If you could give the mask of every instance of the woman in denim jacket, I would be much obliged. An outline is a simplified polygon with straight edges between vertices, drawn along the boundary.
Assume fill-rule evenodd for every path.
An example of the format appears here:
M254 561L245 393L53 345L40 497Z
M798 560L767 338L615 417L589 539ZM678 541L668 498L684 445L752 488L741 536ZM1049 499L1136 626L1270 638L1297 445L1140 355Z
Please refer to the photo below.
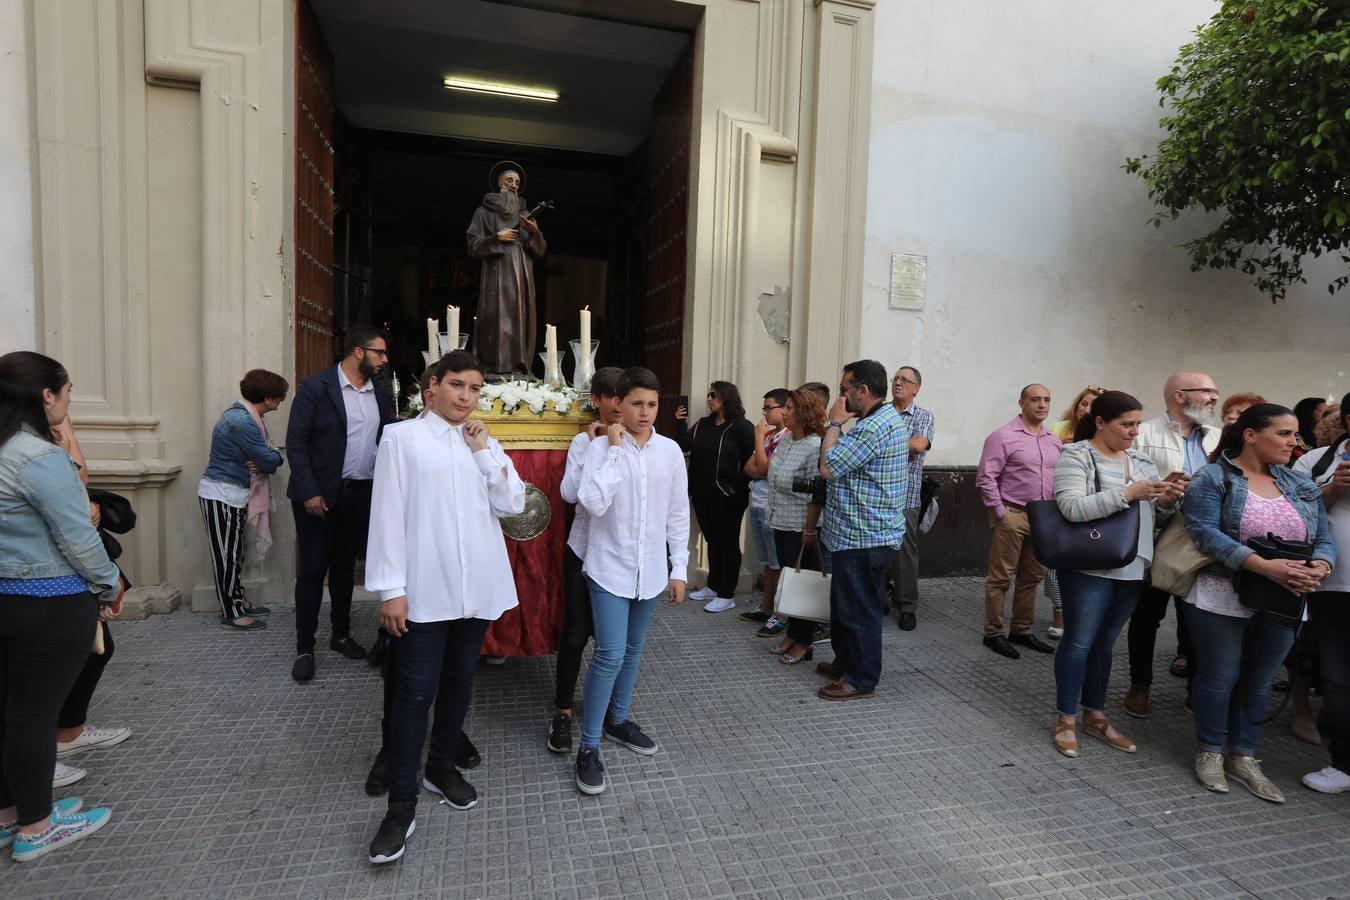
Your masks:
M1186 529L1198 549L1216 560L1199 575L1186 598L1185 613L1195 646L1200 649L1192 697L1199 750L1194 768L1200 784L1215 792L1228 792L1227 773L1262 799L1282 804L1284 794L1264 775L1254 756L1273 678L1295 640L1295 630L1254 614L1241 604L1231 580L1242 570L1270 579L1297 595L1316 591L1335 563L1335 548L1321 491L1306 474L1286 468L1297 439L1298 421L1290 409L1274 404L1258 404L1244 411L1234 424L1226 426L1212 462L1195 473L1185 495ZM1263 559L1245 545L1248 538L1268 534L1291 540L1312 541L1313 563Z
M233 631L261 630L267 624L258 618L270 614L269 608L249 605L242 585L245 521L252 521L257 531L259 556L264 555L270 546L270 513L273 507L268 476L279 468L283 461L281 453L270 444L262 416L277 409L285 399L289 385L282 376L260 368L247 371L239 384L243 402L237 402L223 412L212 431L209 463L198 485L198 499L207 533L217 595L222 611L221 626Z
M97 627L99 599L114 600L121 577L90 520L89 499L70 456L54 442L52 428L64 420L69 410L71 385L65 369L58 362L40 354L22 351L0 356L0 701L3 705L0 738L5 750L0 788L0 848L12 845L14 861L28 861L93 832L107 822L111 812L103 807L82 812L78 797L51 802L58 714L89 653Z

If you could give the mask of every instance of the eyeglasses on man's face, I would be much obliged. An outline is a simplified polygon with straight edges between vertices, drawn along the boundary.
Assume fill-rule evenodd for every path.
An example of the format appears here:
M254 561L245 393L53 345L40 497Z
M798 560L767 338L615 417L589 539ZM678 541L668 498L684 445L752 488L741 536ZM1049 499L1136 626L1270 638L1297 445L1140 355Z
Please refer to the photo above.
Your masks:
M765 405L761 407L761 411L765 413L775 410L785 408L780 405Z
M1210 396L1218 397L1220 393L1217 389L1208 387L1191 387L1189 388L1179 388L1178 391L1183 393L1192 392L1198 392Z
M891 383L896 384L904 384L919 387L919 382L900 376L896 376Z
M381 359L388 359L388 351L384 349L363 346L360 348L369 353L377 354Z

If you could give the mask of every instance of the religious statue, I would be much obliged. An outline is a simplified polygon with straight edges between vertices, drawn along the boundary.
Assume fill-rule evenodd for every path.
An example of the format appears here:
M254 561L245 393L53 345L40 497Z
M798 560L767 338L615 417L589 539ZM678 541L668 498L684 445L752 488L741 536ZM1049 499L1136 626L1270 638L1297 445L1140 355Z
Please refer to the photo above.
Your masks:
M543 258L547 251L546 241L520 193L524 184L523 168L505 160L492 167L491 181L497 190L486 193L467 230L468 254L481 261L479 302L473 330L473 349L489 372L499 374L529 372L536 347L534 260Z

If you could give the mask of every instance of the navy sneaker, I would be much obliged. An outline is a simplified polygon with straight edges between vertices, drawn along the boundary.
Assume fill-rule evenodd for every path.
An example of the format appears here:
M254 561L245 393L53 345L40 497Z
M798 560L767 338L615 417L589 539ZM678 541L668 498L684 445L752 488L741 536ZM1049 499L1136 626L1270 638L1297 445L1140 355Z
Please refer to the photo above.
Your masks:
M551 752L558 754L565 754L571 751L573 741L571 732L573 717L565 713L560 713L551 720L547 748Z
M374 864L383 864L395 861L404 854L406 839L415 832L415 805L411 803L390 803L387 812L369 849L368 860Z
M620 724L614 724L607 720L603 728L605 736L614 741L641 755L654 755L659 751L655 742L645 735L633 721L627 720Z
M477 805L478 799L476 790L453 765L442 770L429 766L425 769L422 787L442 797L447 804L456 809L467 810Z
M606 783L604 775L604 767L601 761L599 750L582 747L578 753L576 763L576 786L582 792L589 795L597 795L603 793L606 787Z

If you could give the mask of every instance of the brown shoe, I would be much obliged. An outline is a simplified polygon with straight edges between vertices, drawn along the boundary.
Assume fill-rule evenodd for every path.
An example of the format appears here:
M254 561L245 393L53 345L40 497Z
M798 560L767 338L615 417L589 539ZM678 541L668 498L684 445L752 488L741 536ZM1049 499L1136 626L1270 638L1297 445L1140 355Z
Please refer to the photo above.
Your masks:
M1308 744L1317 745L1321 744L1321 735L1315 720L1310 717L1295 716L1290 719L1290 731L1298 740Z
M1079 751L1079 747L1075 731L1076 726L1065 721L1061 718L1056 721L1053 740L1055 748L1061 755L1071 758L1077 758Z
M1136 718L1146 718L1149 714L1149 686L1131 686L1126 693L1123 703L1126 713Z
M1116 749L1128 753L1135 753L1137 748L1132 740L1118 733L1116 737L1111 737L1106 733L1109 726L1109 721L1104 717L1095 719L1083 718L1083 733L1096 738Z
M845 679L822 687L818 692L818 697L824 700L839 701L845 701L859 699L868 699L874 696L872 692L862 692L855 690Z
M828 662L821 662L816 665L815 672L822 677L832 680L838 680L842 674L838 672L833 661Z

